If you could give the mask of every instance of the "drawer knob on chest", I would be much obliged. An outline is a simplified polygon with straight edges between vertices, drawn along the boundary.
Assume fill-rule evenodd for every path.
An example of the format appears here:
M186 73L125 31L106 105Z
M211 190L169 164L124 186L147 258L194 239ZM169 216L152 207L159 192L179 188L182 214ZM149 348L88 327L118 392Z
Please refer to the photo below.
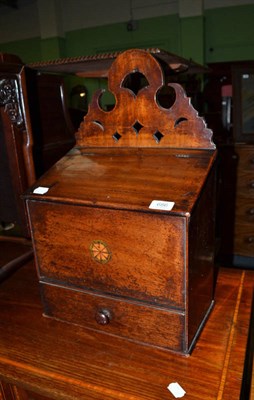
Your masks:
M95 319L97 323L101 325L105 325L109 324L111 319L111 315L109 311L104 309L105 310L98 310L95 315Z
M254 186L254 181L251 181L250 184L250 186L253 190Z
M254 237L252 236L250 236L246 238L246 242L249 244L250 244L254 243Z
M253 214L254 216L254 208L250 208L247 212L248 214L252 216Z

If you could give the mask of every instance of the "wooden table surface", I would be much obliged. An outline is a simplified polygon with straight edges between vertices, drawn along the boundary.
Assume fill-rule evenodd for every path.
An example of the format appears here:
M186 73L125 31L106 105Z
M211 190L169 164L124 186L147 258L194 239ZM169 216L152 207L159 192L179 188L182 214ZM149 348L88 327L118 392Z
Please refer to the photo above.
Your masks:
M254 281L254 271L220 269L217 280L216 295L216 304L191 356L187 357L137 344L117 338L86 330L78 326L68 324L43 317L34 265L30 262L0 286L0 379L52 399L85 399L107 400L111 399L138 400L161 400L174 399L173 395L166 388L172 382L178 382L186 392L184 399L201 399L234 400L240 397L243 370L250 317L251 304Z

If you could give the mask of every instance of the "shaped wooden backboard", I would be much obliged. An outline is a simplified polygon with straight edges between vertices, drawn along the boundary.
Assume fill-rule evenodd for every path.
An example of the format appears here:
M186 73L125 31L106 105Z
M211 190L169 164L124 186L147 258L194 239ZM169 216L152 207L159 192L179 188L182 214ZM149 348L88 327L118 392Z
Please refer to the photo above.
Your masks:
M104 90L98 90L94 95L87 114L81 124L76 136L78 147L151 147L215 149L215 145L212 141L212 131L207 128L203 118L199 117L197 112L193 107L182 86L176 83L171 83L166 86L162 67L153 55L144 50L126 50L119 55L110 68L108 76L108 90L114 95L115 101L114 108L108 111L103 109L99 103ZM144 85L137 90L127 84L130 76L137 73L143 78ZM169 106L161 105L159 95L163 89L171 92L171 100Z

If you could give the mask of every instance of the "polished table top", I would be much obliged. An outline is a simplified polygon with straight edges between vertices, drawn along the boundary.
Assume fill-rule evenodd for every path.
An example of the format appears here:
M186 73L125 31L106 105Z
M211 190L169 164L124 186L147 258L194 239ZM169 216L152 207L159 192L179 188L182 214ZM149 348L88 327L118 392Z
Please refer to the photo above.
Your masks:
M171 382L178 382L186 392L185 399L203 399L232 400L240 398L254 282L254 271L246 271L235 269L220 269L217 280L215 306L192 354L188 357L141 345L118 338L87 330L78 326L68 324L43 317L34 265L31 261L0 286L0 379L53 399L88 399L163 400L175 398L166 388Z

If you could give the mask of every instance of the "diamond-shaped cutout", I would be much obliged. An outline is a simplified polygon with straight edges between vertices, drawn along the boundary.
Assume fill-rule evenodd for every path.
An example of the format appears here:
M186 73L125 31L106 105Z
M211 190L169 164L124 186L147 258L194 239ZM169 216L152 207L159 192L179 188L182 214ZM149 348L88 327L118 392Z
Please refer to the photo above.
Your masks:
M157 143L160 143L161 140L164 136L160 131L156 131L153 135L153 137Z
M118 142L120 140L121 136L118 132L115 132L112 136L115 141Z
M134 125L133 126L133 127L137 134L138 132L139 134L139 132L143 127L142 123L141 125L137 120Z

